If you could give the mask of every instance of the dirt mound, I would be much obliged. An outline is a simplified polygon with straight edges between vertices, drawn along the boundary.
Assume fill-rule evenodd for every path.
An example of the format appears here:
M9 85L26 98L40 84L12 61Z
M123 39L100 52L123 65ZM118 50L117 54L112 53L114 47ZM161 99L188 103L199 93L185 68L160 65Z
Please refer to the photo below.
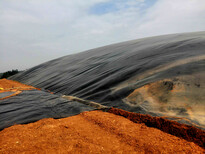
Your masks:
M93 111L89 112L84 112L78 115L62 119L44 119L37 122L24 125L17 125L7 128L0 132L0 153L22 153L20 152L29 153L66 153L70 152L75 153L124 153L175 153L201 153L205 152L202 148L195 144L163 132L157 129L148 127L143 124L137 124L123 117L100 111Z
M205 148L205 131L202 130L194 127L183 124L178 123L174 121L169 120L159 117L152 117L152 116L135 113L125 111L120 109L112 108L107 112L111 113L125 117L136 123L144 123L146 126L151 127L157 128L165 132L173 135L184 139L191 142L194 142L200 146L204 148Z

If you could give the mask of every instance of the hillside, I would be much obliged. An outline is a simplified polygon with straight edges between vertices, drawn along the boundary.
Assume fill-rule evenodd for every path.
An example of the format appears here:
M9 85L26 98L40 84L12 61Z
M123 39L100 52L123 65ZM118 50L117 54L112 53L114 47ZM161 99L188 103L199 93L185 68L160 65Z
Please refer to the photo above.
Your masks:
M192 153L204 153L205 141L205 47L205 32L199 32L195 33L188 33L159 36L130 41L111 45L63 57L44 63L5 79L0 79L0 153L80 153Z
M205 114L204 116L205 107L205 32L197 32L193 33L188 33L159 36L135 40L111 45L63 57L44 63L20 73L10 78L17 81L54 92L58 95L69 95L97 102L107 106L123 109L128 111L152 115L153 116L161 116L201 128L205 128Z

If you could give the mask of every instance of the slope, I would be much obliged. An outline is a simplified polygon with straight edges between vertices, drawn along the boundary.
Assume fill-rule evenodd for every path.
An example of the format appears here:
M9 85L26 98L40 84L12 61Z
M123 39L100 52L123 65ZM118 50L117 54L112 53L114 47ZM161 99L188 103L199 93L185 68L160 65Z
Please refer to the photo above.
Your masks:
M76 96L81 98L99 102L103 105L117 107L129 111L158 116L167 116L171 118L182 118L178 121L189 124L194 123L201 126L205 126L205 117L204 113L205 105L204 99L205 87L205 32L196 32L194 33L188 33L159 36L135 40L107 46L63 57L44 63L18 74L10 78L39 88L44 88L60 94Z

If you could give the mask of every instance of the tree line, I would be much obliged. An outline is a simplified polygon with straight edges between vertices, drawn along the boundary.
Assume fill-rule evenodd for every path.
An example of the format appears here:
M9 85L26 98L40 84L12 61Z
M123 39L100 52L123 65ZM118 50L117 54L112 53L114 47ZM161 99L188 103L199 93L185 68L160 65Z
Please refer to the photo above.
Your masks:
M0 75L0 79L7 78L18 73L19 73L18 69L13 70L13 69L10 71L8 71L1 74L3 75Z

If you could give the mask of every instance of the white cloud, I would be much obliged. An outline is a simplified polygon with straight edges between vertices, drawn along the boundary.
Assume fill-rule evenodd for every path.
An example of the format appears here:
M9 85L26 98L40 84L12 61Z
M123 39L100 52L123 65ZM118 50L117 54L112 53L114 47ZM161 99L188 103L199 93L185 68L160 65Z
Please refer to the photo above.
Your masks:
M170 33L205 30L205 0L158 0L153 6L146 6L150 0L145 1L143 0L114 0L110 2L109 0L53 0L46 0L42 1L38 0L0 0L0 44L1 48L0 55L0 72L3 71L14 68L23 69L33 66L45 61L65 55L105 45L128 40L135 39L147 36L158 35ZM108 2L114 4L118 9L99 15L90 13L89 9L100 3L105 3Z
M148 10L145 16L139 26L137 30L138 31L143 31L142 36L158 35L162 34L173 33L181 32L194 31L198 31L205 30L205 1L201 0L158 0L158 1L153 7Z

